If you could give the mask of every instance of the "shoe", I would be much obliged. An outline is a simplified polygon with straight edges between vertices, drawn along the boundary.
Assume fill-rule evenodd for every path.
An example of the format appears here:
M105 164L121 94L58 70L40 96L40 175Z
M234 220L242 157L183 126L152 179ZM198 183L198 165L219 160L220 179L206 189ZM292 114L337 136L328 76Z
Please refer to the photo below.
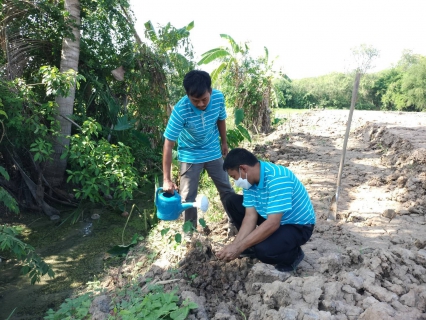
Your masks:
M301 249L299 254L296 259L291 265L281 264L280 263L275 266L275 269L282 272L286 272L295 271L297 267L304 258L305 255L302 249Z
M252 247L245 249L240 255L239 257L243 258L246 257L250 258L254 258L256 257L255 250L254 251L253 247Z

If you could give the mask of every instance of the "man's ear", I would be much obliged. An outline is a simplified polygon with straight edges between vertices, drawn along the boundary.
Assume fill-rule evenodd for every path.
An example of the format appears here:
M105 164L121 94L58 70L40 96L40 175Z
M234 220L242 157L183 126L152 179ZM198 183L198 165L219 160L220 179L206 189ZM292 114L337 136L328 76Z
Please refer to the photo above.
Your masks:
M240 171L244 173L247 173L247 171L249 167L250 166L246 165L242 164L244 165L240 165Z

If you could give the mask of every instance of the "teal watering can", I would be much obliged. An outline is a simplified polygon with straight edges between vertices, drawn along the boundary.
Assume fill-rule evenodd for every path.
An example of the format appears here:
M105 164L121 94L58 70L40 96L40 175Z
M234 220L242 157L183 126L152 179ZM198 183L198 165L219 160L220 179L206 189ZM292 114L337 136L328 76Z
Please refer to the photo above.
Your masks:
M163 188L159 187L156 191L155 199L155 203L157 208L157 217L162 220L176 220L180 215L183 211L194 207L199 208L204 212L207 211L209 204L208 200L206 196L202 195L197 196L196 202L181 203L181 197L175 189L173 194L162 192Z

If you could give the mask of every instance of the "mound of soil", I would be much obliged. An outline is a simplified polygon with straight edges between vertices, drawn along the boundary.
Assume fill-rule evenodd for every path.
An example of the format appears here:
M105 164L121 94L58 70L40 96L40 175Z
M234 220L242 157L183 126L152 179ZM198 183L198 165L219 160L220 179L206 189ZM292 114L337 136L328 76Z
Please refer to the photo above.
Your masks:
M198 309L190 315L189 319L331 319L335 320L360 319L368 320L387 319L426 319L426 114L383 112L365 112L355 111L346 155L341 194L339 198L337 221L327 221L331 197L335 194L337 177L347 119L349 111L315 111L294 116L271 134L264 137L264 143L250 147L256 155L275 163L288 166L305 185L312 199L317 216L317 224L311 239L304 247L305 258L294 273L283 273L254 259L244 258L227 263L217 260L214 253L228 241L225 221L210 226L210 234L199 233L189 245L176 251L160 249L153 263L148 259L149 253L138 253L137 249L130 253L121 269L111 273L110 284L117 287L135 278L145 288L149 280L164 285L165 291L176 287L182 299L189 298L198 304ZM179 267L171 272L170 266L179 261ZM138 263L148 268L137 267Z

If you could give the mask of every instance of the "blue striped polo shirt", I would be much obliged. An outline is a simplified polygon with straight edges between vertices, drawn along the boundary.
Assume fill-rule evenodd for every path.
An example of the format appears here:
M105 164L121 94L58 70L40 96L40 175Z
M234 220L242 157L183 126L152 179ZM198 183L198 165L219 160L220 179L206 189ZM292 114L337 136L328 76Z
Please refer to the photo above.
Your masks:
M202 163L218 159L222 156L219 140L219 133L217 125L217 120L225 120L227 116L226 113L224 96L219 90L213 89L211 94L210 101L206 109L202 111L193 106L188 97L184 96L174 107L168 122L164 133L164 137L172 141L178 141L178 160L182 162L191 163Z
M266 219L269 214L279 213L283 213L281 221L281 225L288 224L297 224L302 225L311 224L315 224L316 219L314 210L308 194L305 188L292 171L285 167L267 162L260 161L260 179L258 184L251 187L247 190L243 190L243 207L254 207L259 214Z

